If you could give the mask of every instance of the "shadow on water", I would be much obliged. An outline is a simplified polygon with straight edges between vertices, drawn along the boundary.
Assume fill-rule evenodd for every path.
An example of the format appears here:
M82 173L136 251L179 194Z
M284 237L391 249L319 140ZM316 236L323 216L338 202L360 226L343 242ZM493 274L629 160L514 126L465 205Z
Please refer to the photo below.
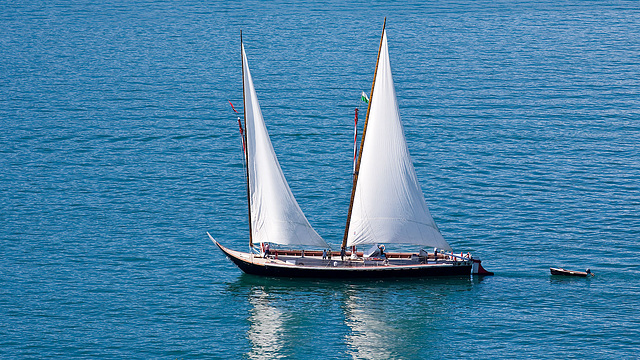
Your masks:
M551 275L548 275L549 283L550 285L559 284L566 284L581 283L591 284L592 281L597 281L595 276L580 277L574 276Z
M331 358L337 353L348 354L356 358L394 358L407 355L413 351L418 358L425 347L443 343L441 328L454 321L455 302L452 298L467 295L482 279L466 277L451 277L416 279L354 280L345 281L308 279L267 278L243 274L234 282L227 284L226 291L235 299L248 305L246 340L250 346L246 358L297 358L314 357Z

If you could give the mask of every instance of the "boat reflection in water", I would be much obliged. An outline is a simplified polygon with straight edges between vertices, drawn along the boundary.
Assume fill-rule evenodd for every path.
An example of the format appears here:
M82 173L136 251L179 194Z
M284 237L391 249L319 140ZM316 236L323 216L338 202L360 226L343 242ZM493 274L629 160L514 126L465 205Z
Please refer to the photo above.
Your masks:
M247 301L249 308L247 319L249 326L246 336L250 349L245 356L252 359L265 358L343 358L367 359L398 358L422 358L430 352L437 353L448 343L443 337L443 330L455 322L454 314L449 311L449 295L472 291L476 281L468 278L440 278L415 280L340 282L329 280L311 282L293 279L271 279L247 275L243 275L232 287L230 295L238 301Z
M350 287L345 291L344 310L344 321L351 331L346 335L347 353L355 359L429 358L428 353L437 354L446 342L442 335L442 329L449 327L454 318L447 310L447 298L450 290L461 291L470 291L473 279L437 279L436 280L410 281L404 280L389 284L380 283Z
M393 346L389 346L390 341L388 334L391 330L383 309L379 306L366 306L366 302L363 301L363 296L358 296L356 289L347 289L344 308L345 312L345 323L350 328L350 332L346 335L346 341L349 347L349 353L353 358L362 359L388 359L393 358Z
M264 291L262 287L253 287L250 292L248 299L251 306L250 315L248 319L250 326L247 332L247 337L251 344L251 350L247 356L251 359L273 359L282 358L282 349L284 343L282 339L285 334L284 324L287 315L271 304L272 300L269 299L269 295Z

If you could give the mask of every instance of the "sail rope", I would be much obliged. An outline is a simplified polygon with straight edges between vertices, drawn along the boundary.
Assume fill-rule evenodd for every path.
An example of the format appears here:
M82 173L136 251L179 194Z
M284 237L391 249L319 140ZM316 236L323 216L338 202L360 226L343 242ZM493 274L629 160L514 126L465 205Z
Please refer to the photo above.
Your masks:
M356 167L357 153L357 132L358 114L359 108L356 106L355 110L354 127L354 135L353 156L353 169L352 174L355 178Z
M363 90L360 98L356 103L355 109L354 126L354 137L353 160L353 167L352 176L356 177L355 176L356 170L357 155L358 151L357 147L358 125L359 107L361 102L368 105L369 99L365 92Z

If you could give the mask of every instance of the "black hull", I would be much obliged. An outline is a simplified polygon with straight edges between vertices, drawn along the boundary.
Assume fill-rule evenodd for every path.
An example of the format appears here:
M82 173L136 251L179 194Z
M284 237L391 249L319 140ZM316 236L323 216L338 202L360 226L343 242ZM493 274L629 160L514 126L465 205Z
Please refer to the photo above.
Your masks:
M415 278L449 276L467 276L471 275L472 265L461 263L460 265L442 264L438 265L402 266L340 267L311 267L288 265L277 265L266 263L263 264L251 262L234 255L227 249L216 242L216 244L234 264L247 274L272 277L303 278L351 279L405 278Z
M471 273L471 265L467 266L461 266L424 268L412 268L406 269L397 267L380 269L372 268L359 268L351 270L343 269L306 269L302 267L285 267L263 266L253 264L240 261L233 261L242 271L248 274L273 277L304 278L358 279L387 278L412 278L446 276L469 276Z

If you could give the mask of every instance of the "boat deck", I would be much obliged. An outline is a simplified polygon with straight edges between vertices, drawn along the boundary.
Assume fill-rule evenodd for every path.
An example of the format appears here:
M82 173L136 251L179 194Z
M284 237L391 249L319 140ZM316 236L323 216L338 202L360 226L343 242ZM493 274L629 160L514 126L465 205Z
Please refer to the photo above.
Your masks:
M369 258L345 256L343 261L339 255L323 259L321 254L318 256L317 254L309 255L305 252L305 256L299 255L284 255L279 252L276 254L270 255L265 258L254 255L252 260L254 263L280 265L288 265L310 267L330 267L334 268L373 267L419 266L432 265L460 265L470 263L470 259L454 259L443 256L439 256L437 262L432 253L430 257L420 257L414 254L394 253L390 254L385 258Z

